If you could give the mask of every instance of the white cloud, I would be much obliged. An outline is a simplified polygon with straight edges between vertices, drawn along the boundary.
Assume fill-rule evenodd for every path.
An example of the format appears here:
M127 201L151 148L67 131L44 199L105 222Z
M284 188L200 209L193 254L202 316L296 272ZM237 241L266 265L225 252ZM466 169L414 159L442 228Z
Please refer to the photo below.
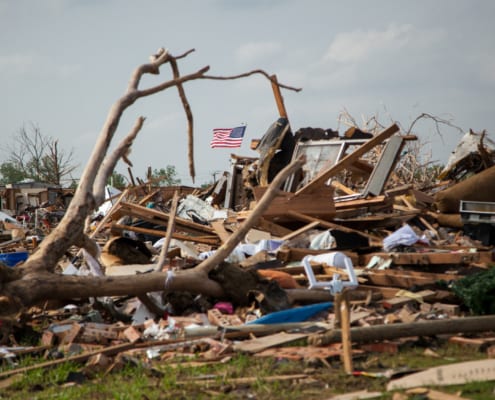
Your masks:
M22 73L30 70L34 64L34 60L32 55L26 54L12 54L5 56L0 56L0 73L10 73L12 72L17 73Z
M151 119L147 120L144 127L148 130L160 133L167 132L171 127L182 126L184 118L184 113L176 112L169 112L162 115L155 116Z
M484 54L479 61L480 75L482 81L486 83L491 85L495 84L495 54Z
M275 42L260 42L256 43L252 42L243 45L239 47L236 53L236 57L241 63L246 64L257 62L261 60L265 62L267 58L272 56L280 52L281 48L280 44Z
M434 30L422 31L409 24L400 25L392 24L384 30L372 30L366 31L358 30L351 32L337 34L323 58L323 61L328 62L348 63L353 62L361 62L370 58L374 55L392 51L393 52L406 48L426 48L439 41L444 36L442 32L438 30Z
M23 54L19 53L8 55L0 56L0 73L8 75L19 75L32 74L48 76L49 75L61 78L65 78L73 76L81 70L81 66L76 64L59 64L47 58L40 58L28 53Z

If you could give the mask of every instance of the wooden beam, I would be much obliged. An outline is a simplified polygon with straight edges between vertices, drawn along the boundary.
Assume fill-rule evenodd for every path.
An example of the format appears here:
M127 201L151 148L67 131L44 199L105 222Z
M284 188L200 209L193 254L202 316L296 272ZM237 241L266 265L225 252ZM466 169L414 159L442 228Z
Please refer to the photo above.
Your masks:
M277 106L279 113L280 117L288 118L282 95L278 83L276 75L272 75L270 76L271 80L271 84L273 92Z
M139 200L138 204L140 205L144 205L157 194L160 192L160 189L156 189L156 190L143 197L143 198Z
M171 211L170 209L169 220L167 226L165 243L162 246L157 264L156 270L161 271L165 265L167 256L168 250L175 226L176 215L179 198L178 190L176 190L173 197ZM152 302L151 298L149 302Z
M211 221L211 224L214 230L220 239L221 242L224 243L228 240L231 235L225 228L223 220L214 220L216 221Z
M371 284L383 286L392 286L400 288L410 288L414 286L432 285L442 280L447 282L464 277L461 275L433 273L422 271L409 271L388 269L386 270L379 270L375 271L371 270L366 270L366 274L365 276Z
M281 238L280 239L286 241L284 240L289 240L305 232L318 226L321 223L318 221L313 221L302 227L288 234Z
M385 309L391 310L395 310L402 307L407 304L412 304L417 302L431 299L435 297L435 292L430 290L425 290L414 293L414 297L410 296L397 296L392 298L384 299L380 302Z
M312 193L320 187L324 185L327 180L339 172L349 167L364 154L371 150L376 145L380 144L399 130L398 124L394 124L369 140L354 151L345 157L338 163L325 169L315 178L296 192L296 195L300 195L304 193Z
M387 385L387 391L403 389L420 386L435 386L460 385L477 381L493 381L495 378L495 369L493 360L488 359L484 360L480 360L461 362L453 364L448 364L434 367L390 381ZM443 395L443 400L454 400L452 397L448 398ZM435 397L428 395L428 399L440 399L439 397Z
M331 187L332 185L335 189L339 190L347 195L355 195L359 194L359 193L351 189L339 182L340 181L333 180L331 183Z
M217 236L196 236L180 234L175 232L172 233L172 237L178 240L187 241L218 246L220 242ZM165 231L152 229L143 228L113 223L111 227L112 230L121 231L131 231L144 234L161 237L166 237L167 235Z
M353 370L352 355L352 342L350 327L350 310L348 294L346 290L343 291L341 301L339 305L340 309L341 324L342 334L342 355L344 367L344 371L348 374L352 374Z
M283 226L278 224L271 221L269 221L264 218L260 218L254 227L260 230L268 232L274 236L277 237L282 237L291 233L291 230Z
M148 208L132 203L122 201L119 206L118 210L116 212L117 215L126 215L144 220L160 226L165 226L169 223L170 215L159 210ZM175 220L177 227L186 232L196 234L201 233L205 233L210 235L215 233L211 227L196 223L190 220L184 218L176 217Z
M351 208L352 209L363 207L367 207L367 208L379 206L384 206L389 204L390 199L382 195L367 199L358 199L343 201L335 201L335 208L337 212L342 210Z
M376 242L381 243L381 239L379 237L346 227L332 222L321 220L317 218L301 213L291 210L286 213L291 217L300 221L311 222L318 221L320 226L330 229L335 229L340 230L344 232L358 234Z
M264 350L271 347L278 346L285 344L308 337L310 335L307 333L291 333L282 332L259 338L245 340L234 345L234 350L246 353L256 353Z
M293 211L295 212L302 211L306 214L322 220L328 220L333 218L335 214L335 209L333 199L333 191L330 187L331 195L325 196L317 196L306 194L300 196L296 196L292 193L283 191L279 191L271 203L264 212L263 217L270 220L281 223L286 222L290 222L290 217L288 218L289 213ZM253 191L256 199L261 198L267 187L257 187Z
M303 259L307 255L317 255L327 253L333 251L330 249L315 250L306 248L297 248L291 247L289 248L280 248L277 252L277 259L284 262L299 261ZM345 250L339 251L345 254L350 257L354 265L358 265L358 257L357 253ZM288 267L291 269L284 272L295 271L298 267ZM304 273L304 268L302 267L301 273Z
M374 294L379 293L382 297L383 298L390 298L395 297L396 293L402 288L398 288L386 286L376 286L364 284L360 284L359 287L360 290L371 290Z

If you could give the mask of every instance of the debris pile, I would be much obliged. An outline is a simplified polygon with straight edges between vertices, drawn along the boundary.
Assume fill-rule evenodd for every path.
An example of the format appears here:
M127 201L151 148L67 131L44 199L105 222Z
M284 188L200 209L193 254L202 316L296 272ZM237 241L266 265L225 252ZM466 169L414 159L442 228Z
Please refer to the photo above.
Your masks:
M148 183L111 192L86 227L86 234L98 244L92 253L82 248L67 253L55 272L70 282L71 277L100 277L106 284L114 283L110 295L95 287L92 295L70 298L67 291L51 295L27 309L2 321L0 331L3 359L12 361L25 350L18 347L17 338L28 329L39 334L41 343L30 351L61 352L91 368L110 370L118 366L116 355L127 351L151 359L167 359L172 352L195 353L208 360L220 360L234 352L301 359L342 357L346 372L353 373L353 357L364 352L396 351L413 337L448 334L453 342L486 344L488 354L494 355L493 337L485 335L495 330L492 299L495 286L492 269L495 238L495 191L481 189L495 186L495 146L482 134L468 133L441 174L416 184L413 171L407 180L403 174L408 147L417 137L400 134L397 124L372 134L352 126L342 136L331 130L304 128L292 133L287 118L280 117L253 146L260 158L232 155L231 169L206 189L179 187L157 188ZM5 240L0 243L3 282L10 281L29 254L35 254L43 234L5 216L2 221ZM222 258L204 275L194 275L195 270L216 257ZM302 164L281 181L276 180L281 171L298 161ZM143 279L160 280L152 289L135 289ZM307 339L307 346L284 348L280 346L301 339ZM272 198L261 210L257 207L269 192ZM192 272L182 283L181 272ZM16 369L0 372L5 377Z

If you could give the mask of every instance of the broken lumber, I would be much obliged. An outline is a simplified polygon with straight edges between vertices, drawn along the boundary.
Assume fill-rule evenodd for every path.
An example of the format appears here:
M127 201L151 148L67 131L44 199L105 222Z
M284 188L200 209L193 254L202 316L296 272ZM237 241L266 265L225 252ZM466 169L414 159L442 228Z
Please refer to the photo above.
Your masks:
M495 380L495 364L494 360L489 359L487 360L480 360L464 362L439 366L431 368L390 381L387 386L387 391L429 385L437 386L448 385L458 385L476 381L490 381Z
M112 223L111 228L112 232L118 232L131 231L139 233L144 234L160 237L167 237L166 231L159 230L126 225L116 223ZM190 241L204 244L215 245L219 245L219 240L217 236L195 236L182 234L174 232L171 235L172 238L179 240L186 241Z
M167 225L167 229L166 233L165 242L162 246L156 268L157 272L158 271L162 270L165 265L166 261L167 254L170 243L175 227L176 214L178 205L179 197L178 191L175 191L173 197L169 220Z
M136 344L134 343L126 343L113 346L85 353L64 358L53 360L29 366L0 372L0 379L3 379L9 376L14 375L18 373L24 373L41 368L49 368L61 364L69 362L83 362L96 355L102 354L107 356L116 354L134 348Z
M400 288L408 289L415 286L434 285L441 281L447 282L460 279L464 276L456 274L446 274L425 272L387 269L388 270L366 270L365 276L370 284L382 286L392 286Z
M138 218L156 225L167 226L171 216L167 213L154 209L147 208L136 204L122 201L115 213L119 217L125 215L132 217ZM175 219L177 229L192 234L206 234L210 235L215 234L214 230L211 227L194 222L177 216Z
M320 226L324 227L328 229L333 229L340 230L347 233L354 233L367 238L372 241L377 243L381 243L381 239L379 237L343 226L333 222L325 221L319 219L311 216L306 213L302 213L291 210L287 210L287 214L294 219L301 221L310 223L311 222L318 221Z
M234 345L234 350L237 351L249 353L254 353L259 352L271 347L278 346L298 340L310 335L307 333L292 333L280 332L261 338L257 338L249 340L245 340Z
M333 190L329 187L328 194L316 196L312 194L306 194L295 197L294 193L279 191L268 208L264 211L263 218L279 223L284 222L290 222L290 218L287 217L289 212L304 212L304 214L323 220L330 220L334 218L335 214L335 207L333 199ZM267 187L256 187L254 190L254 195L256 199L260 199Z

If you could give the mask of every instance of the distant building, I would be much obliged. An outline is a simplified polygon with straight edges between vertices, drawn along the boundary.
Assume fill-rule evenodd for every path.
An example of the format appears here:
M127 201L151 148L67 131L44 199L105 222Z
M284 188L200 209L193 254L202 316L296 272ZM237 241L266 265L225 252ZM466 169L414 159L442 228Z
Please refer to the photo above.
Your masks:
M56 185L32 181L23 181L13 184L0 185L0 210L12 215L18 215L22 213L27 209L32 208L37 208L43 205L52 205L63 208L66 208L72 199L74 191L73 189L66 189Z

